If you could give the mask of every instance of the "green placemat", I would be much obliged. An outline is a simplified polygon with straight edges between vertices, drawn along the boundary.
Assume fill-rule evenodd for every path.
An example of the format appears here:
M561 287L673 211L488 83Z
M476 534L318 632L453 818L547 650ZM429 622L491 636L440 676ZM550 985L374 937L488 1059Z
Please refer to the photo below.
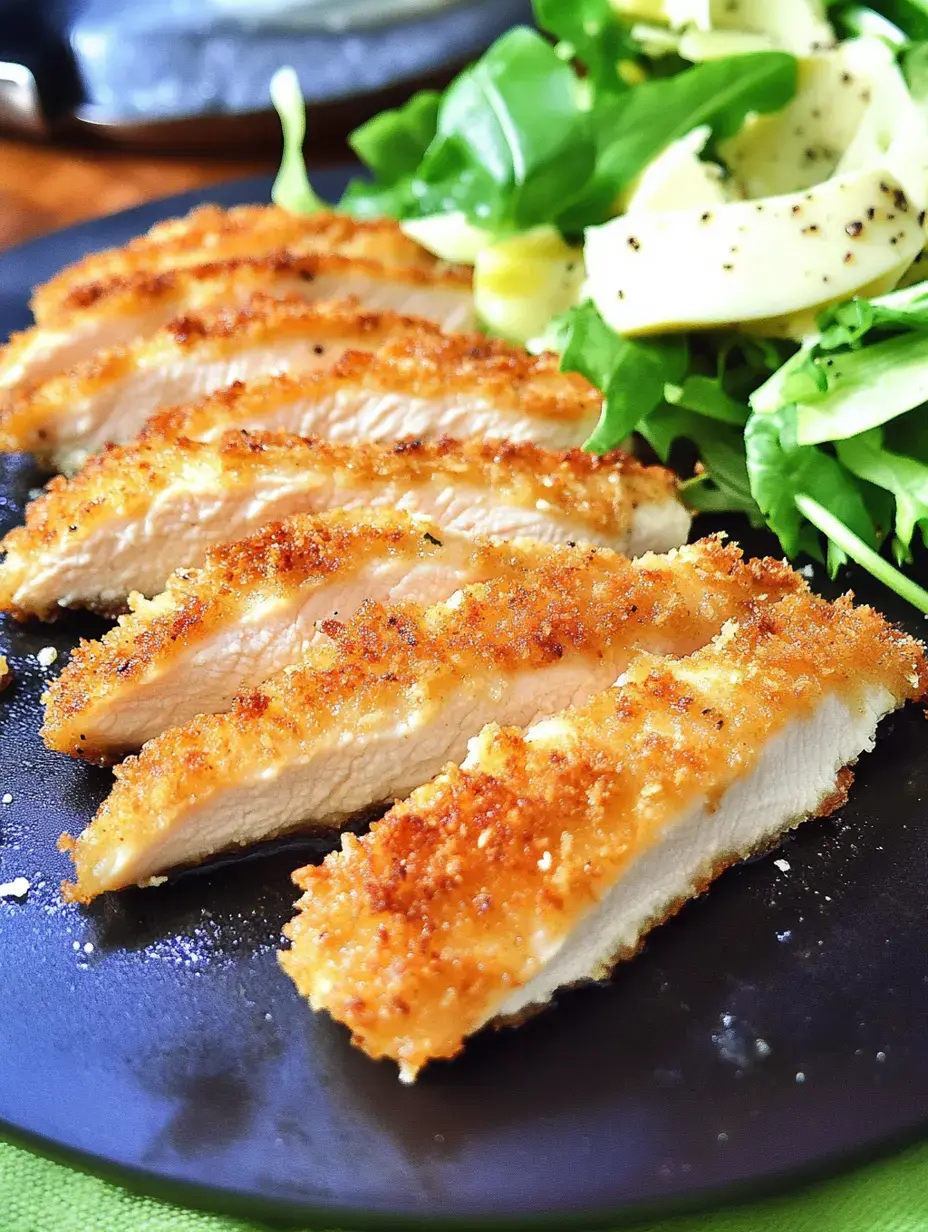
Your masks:
M788 1196L693 1217L685 1217L641 1228L637 1232L928 1232L928 1147L925 1143L891 1159ZM119 1187L36 1156L17 1147L0 1142L0 1228L5 1232L265 1232L261 1225L194 1212L131 1194Z

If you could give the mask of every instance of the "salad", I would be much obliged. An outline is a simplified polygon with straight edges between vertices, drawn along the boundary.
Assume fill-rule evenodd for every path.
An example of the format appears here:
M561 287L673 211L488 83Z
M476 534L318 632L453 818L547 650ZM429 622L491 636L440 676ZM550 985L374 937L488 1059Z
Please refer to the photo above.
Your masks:
M849 557L927 614L928 593L908 575L917 545L928 541L928 4L921 0L874 0L873 6L807 0L534 0L538 30L520 26L505 35L442 93L426 91L358 128L350 143L370 174L350 184L340 206L357 217L394 216L411 236L443 259L473 265L476 305L485 329L531 348L557 351L563 369L586 375L604 394L601 419L584 448L602 454L631 438L685 473L684 498L695 511L742 514L775 533L789 558L806 552L836 575ZM302 161L305 114L294 74L282 69L271 86L286 141L274 195L276 203L300 213L321 208Z

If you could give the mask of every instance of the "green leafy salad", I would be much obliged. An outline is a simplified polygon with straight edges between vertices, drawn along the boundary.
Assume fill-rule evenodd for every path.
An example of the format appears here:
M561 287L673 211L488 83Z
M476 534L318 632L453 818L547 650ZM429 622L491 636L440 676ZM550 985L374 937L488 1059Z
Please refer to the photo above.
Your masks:
M905 574L919 540L928 542L928 40L928 0L874 0L873 7L816 0L534 0L538 29L514 28L441 93L425 92L357 129L350 142L370 174L349 185L340 206L359 218L394 216L408 234L443 259L473 265L476 308L486 332L561 355L561 368L586 375L604 394L602 417L585 447L600 454L634 438L686 473L683 496L695 511L740 513L776 533L787 555L825 559L833 576L850 557L927 613L928 593ZM273 199L298 212L320 207L302 165L303 107L294 76L281 70L273 94L285 131L285 154Z

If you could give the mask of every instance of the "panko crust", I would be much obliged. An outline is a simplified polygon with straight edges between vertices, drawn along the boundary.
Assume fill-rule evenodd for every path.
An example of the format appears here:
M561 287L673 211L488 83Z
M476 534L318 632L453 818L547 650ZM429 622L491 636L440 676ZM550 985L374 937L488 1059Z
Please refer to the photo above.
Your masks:
M409 1079L431 1059L452 1057L512 991L528 983L544 963L534 939L550 946L566 935L668 823L701 800L717 801L734 782L751 771L768 740L791 721L810 715L828 693L854 699L869 684L886 686L898 703L924 696L928 681L922 647L868 608L854 609L847 598L832 605L803 592L762 607L689 658L678 662L641 654L623 686L600 694L586 706L563 712L559 726L529 741L517 730L488 726L472 749L467 768L453 767L393 808L364 838L344 837L341 851L294 875L304 893L296 919L284 930L293 947L280 961L313 1006L349 1026L354 1042L372 1057L391 1057Z
M396 393L424 399L458 393L463 397L478 397L499 409L541 420L595 423L602 406L602 394L579 374L560 372L558 357L548 354L535 356L500 340L491 340L482 336L409 330L375 352L348 351L330 368L299 375L284 374L257 381L239 382L195 403L166 410L151 418L142 435L147 438L181 436L199 439L225 426L260 426L262 419L286 402L333 398L343 389L360 389L373 393Z
M41 450L53 435L47 428L74 405L92 398L110 384L137 370L166 367L194 354L206 362L231 358L242 350L288 339L320 340L315 345L351 343L370 345L408 336L424 342L442 336L439 327L426 320L391 311L363 311L356 298L310 303L297 296L274 297L257 292L239 308L216 307L182 314L146 338L101 350L68 371L30 388L9 391L0 404L0 451ZM29 342L26 334L15 336L4 354Z
M635 562L592 548L563 548L558 559L523 574L465 587L452 602L428 606L412 602L386 606L369 603L349 622L325 621L322 626L332 643L312 648L303 666L286 669L254 691L242 695L226 714L202 716L157 736L115 770L115 789L76 843L69 839L78 881L62 889L68 898L85 902L111 886L96 883L94 869L103 853L131 833L135 845L150 842L194 805L228 788L231 767L245 777L299 755L331 729L331 715L337 715L339 725L355 729L381 714L395 714L399 698L419 711L459 688L462 680L485 679L488 687L501 676L554 665L570 655L595 660L618 647L665 644L688 648L703 643L733 614L804 587L802 579L786 565L770 560L743 561L739 549L712 538L662 556L649 555Z
M572 521L602 533L627 526L635 508L645 502L678 501L678 480L663 467L647 467L621 450L599 456L576 450L550 451L526 442L441 439L431 442L407 440L391 444L364 442L337 444L279 433L230 432L212 443L180 439L110 447L90 459L74 477L52 479L43 495L27 506L25 524L10 531L0 545L6 556L0 567L0 609L21 617L37 614L19 609L13 599L23 580L29 577L37 554L73 551L80 540L109 523L140 515L166 488L189 485L191 492L247 487L277 471L283 476L311 469L347 489L374 488L387 481L406 481L412 489L441 477L456 485L493 490L502 502L534 508L540 500Z
M275 206L241 206L227 209L214 205L203 205L182 218L162 222L124 246L91 255L70 266L35 290L31 305L36 320L42 324L61 317L107 294L107 287L144 275L151 275L194 266L280 254L298 256L316 253L379 261L392 267L442 271L448 266L404 234L394 219L358 221L343 213L325 210L309 216L292 214Z
M230 627L256 603L323 584L335 574L353 574L372 559L405 559L411 568L425 560L440 560L446 549L442 530L431 520L392 510L362 509L317 515L299 515L265 527L248 538L210 550L202 567L175 572L163 593L152 600L132 596L132 611L100 640L81 640L60 675L51 681L44 695L45 716L42 734L47 746L87 761L108 764L113 761L112 748L95 746L82 730L97 704L121 699L130 707L136 686L159 675L222 627ZM551 560L569 563L577 558L578 550L523 541L499 544L474 540L469 560L474 573L504 576ZM620 558L605 548L595 554L604 567Z

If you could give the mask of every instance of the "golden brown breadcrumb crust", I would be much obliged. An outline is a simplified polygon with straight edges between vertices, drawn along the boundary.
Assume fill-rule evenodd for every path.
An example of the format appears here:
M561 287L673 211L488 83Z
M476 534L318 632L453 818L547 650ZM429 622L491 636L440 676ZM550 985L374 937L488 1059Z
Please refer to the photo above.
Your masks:
M297 296L277 298L257 293L241 308L218 307L177 317L148 337L105 349L67 372L30 388L10 391L0 404L0 451L44 450L55 437L54 420L67 415L74 405L88 399L137 370L167 368L193 353L204 362L234 357L241 351L290 339L304 338L316 347L334 345L378 346L392 338L412 337L426 343L442 334L438 327L425 320L390 311L362 311L355 299L310 303Z
M402 232L396 221L389 219L359 221L339 212L322 211L310 216L292 214L275 206L243 206L225 209L215 205L203 205L185 217L161 223L122 247L93 254L70 266L35 290L31 305L36 320L44 324L99 295L99 288L143 274L155 274L196 265L282 253L295 256L316 252L372 259L393 266L431 270L445 265Z
M368 604L349 622L327 621L321 626L334 643L312 649L301 667L286 669L255 691L240 696L229 713L196 718L153 739L115 770L116 784L88 829L72 845L77 881L62 888L67 898L84 901L120 884L100 884L97 867L102 855L122 841L145 847L213 794L229 791L231 767L242 783L253 782L269 768L300 758L333 729L358 730L384 714L393 722L409 710L429 714L467 681L481 680L489 690L501 678L551 666L575 656L595 660L643 645L686 651L705 642L733 614L803 588L802 579L784 564L770 560L743 561L739 550L712 538L663 556L646 556L635 562L593 549L564 549L564 557L514 578L508 577L462 589L457 602L426 606L412 602L387 606ZM294 827L307 819L295 816Z
M718 801L733 782L750 773L769 739L791 722L810 715L827 694L854 700L869 685L884 685L899 703L924 695L928 681L922 648L871 610L800 594L762 608L689 659L676 662L643 655L631 666L626 683L561 716L561 725L528 739L515 729L485 728L465 769L453 767L391 810L364 838L344 837L342 851L295 874L303 893L299 915L285 930L293 945L280 961L312 1005L349 1026L355 1043L372 1057L393 1057L409 1078L431 1059L455 1056L467 1035L492 1016L510 993L528 983L544 965L543 949L563 939L669 823L703 800Z
M181 436L203 440L231 427L262 428L264 420L288 403L335 398L342 390L360 389L372 393L395 393L423 399L444 397L450 393L479 398L497 408L539 420L594 423L602 407L602 394L579 374L561 372L556 355L531 356L521 348L473 334L442 335L438 330L401 335L374 352L349 351L330 368L295 376L285 374L258 381L239 382L195 403L167 410L150 419L143 434L147 438Z
M43 697L45 716L42 734L47 746L87 761L109 765L114 759L114 745L96 745L91 734L96 706L122 703L131 708L135 691L142 682L159 676L221 628L232 627L256 604L321 585L336 575L351 575L373 559L407 560L411 569L423 561L440 561L447 551L443 533L436 523L392 510L363 509L318 515L299 515L268 526L246 539L210 550L202 567L175 572L163 593L150 602L137 595L132 597L132 611L100 640L80 642L59 676L51 681ZM550 560L566 564L583 557L581 550L523 541L499 544L473 541L468 572L473 577L505 576ZM595 554L603 568L622 559L604 548Z
M492 491L500 502L534 509L541 499L572 524L619 537L639 504L677 500L677 479L662 467L647 467L619 450L599 457L579 450L548 451L529 443L472 440L403 441L393 444L358 443L337 444L276 433L231 432L213 443L182 439L110 447L89 460L73 478L54 477L41 497L27 505L25 524L10 531L0 545L6 556L0 567L0 609L21 617L50 613L20 606L14 596L34 571L37 555L72 554L83 539L103 527L141 516L167 488L189 488L191 499L205 498L204 492L247 490L274 474L313 473L351 492L398 480L414 488L438 482Z

